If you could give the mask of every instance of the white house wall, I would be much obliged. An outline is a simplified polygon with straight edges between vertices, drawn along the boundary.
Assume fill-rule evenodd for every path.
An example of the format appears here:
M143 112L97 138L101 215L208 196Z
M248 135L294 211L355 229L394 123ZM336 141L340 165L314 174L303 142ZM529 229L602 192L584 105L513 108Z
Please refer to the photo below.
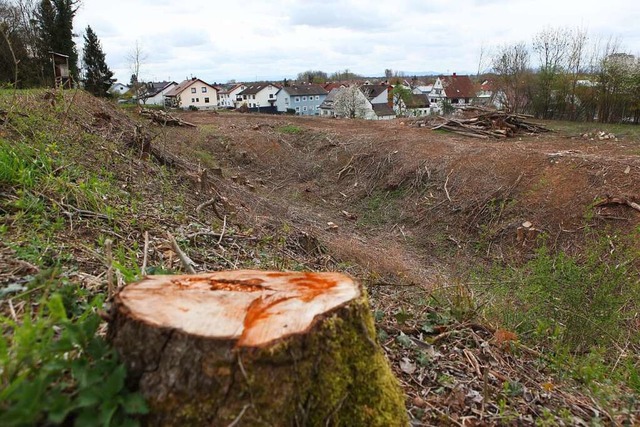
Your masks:
M206 85L199 81L195 81L179 94L180 102L180 107L185 109L192 106L201 109L217 109L217 93L216 89L210 86Z

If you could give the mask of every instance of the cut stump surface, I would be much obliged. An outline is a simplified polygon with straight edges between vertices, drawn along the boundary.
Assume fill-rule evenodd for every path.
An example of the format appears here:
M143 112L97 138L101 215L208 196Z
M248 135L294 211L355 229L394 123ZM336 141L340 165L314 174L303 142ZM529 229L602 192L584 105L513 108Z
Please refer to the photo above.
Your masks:
M126 287L115 296L109 337L128 368L129 382L140 390L152 409L145 423L153 425L331 425L407 426L404 398L377 341L372 317L363 289L353 279L338 273L282 272L238 270L177 276L150 276Z
M151 276L136 284L126 288L119 294L119 302L129 310L129 317L150 325L176 329L191 335L216 339L226 339L237 340L237 346L258 347L293 334L303 333L309 329L314 318L360 296L360 290L353 280L339 273L288 273L246 270L209 273L184 276Z

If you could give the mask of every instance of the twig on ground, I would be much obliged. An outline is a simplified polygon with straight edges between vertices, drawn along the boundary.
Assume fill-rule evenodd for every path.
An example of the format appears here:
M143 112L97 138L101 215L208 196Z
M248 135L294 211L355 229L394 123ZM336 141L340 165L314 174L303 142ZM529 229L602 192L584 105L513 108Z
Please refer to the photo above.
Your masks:
M219 237L217 244L220 245L224 236L226 229L227 222L226 220L227 218L225 214L223 221L223 225L222 230Z
M218 200L217 196L197 206L196 211L197 214L200 215L202 210L208 206L212 206L213 209L215 214L218 218L223 219L216 207L215 204Z
M143 275L146 275L147 264L148 258L149 236L149 235L148 231L145 231L144 236L145 241L144 244L143 262L142 266L141 271Z
M107 266L107 300L111 299L113 295L113 269L112 246L112 239L106 239L105 244L105 258Z
M450 173L447 176L444 185L444 190L449 201L450 202L452 202L447 186L449 179L449 178L453 171L453 168Z
M169 239L171 244L174 251L178 256L184 267L190 274L195 274L196 272L193 266L197 264L192 260L182 251L174 237L171 233L167 231L167 236Z
M238 415L228 426L229 427L234 427L239 423L243 416L246 411L251 405L247 404L245 404L241 411Z

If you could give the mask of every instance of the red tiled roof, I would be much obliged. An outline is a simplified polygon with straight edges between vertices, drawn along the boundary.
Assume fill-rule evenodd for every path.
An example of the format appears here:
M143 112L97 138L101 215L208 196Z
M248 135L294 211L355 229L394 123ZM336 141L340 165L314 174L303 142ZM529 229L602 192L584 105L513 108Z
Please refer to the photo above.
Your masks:
M471 98L475 97L475 85L468 76L459 76L454 74L450 76L440 76L441 81L442 80L445 92L447 98Z

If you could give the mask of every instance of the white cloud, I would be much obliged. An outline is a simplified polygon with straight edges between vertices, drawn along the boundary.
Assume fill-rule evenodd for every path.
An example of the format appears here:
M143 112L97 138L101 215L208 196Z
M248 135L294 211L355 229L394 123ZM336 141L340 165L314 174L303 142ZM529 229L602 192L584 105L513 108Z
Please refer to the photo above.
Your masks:
M381 75L385 68L408 71L473 72L477 68L480 48L529 40L546 26L585 27L596 37L619 37L626 49L636 54L640 49L640 9L629 0L610 0L605 3L593 0L539 0L535 2L520 0L401 0L394 2L375 0L287 0L228 2L156 0L123 1L84 0L75 22L77 33L90 24L101 40L109 64L120 81L128 81L131 73L126 58L138 40L148 55L141 72L142 78L180 80L192 74L209 81L244 80L291 77L306 69L319 69L329 72L345 69L368 75Z

